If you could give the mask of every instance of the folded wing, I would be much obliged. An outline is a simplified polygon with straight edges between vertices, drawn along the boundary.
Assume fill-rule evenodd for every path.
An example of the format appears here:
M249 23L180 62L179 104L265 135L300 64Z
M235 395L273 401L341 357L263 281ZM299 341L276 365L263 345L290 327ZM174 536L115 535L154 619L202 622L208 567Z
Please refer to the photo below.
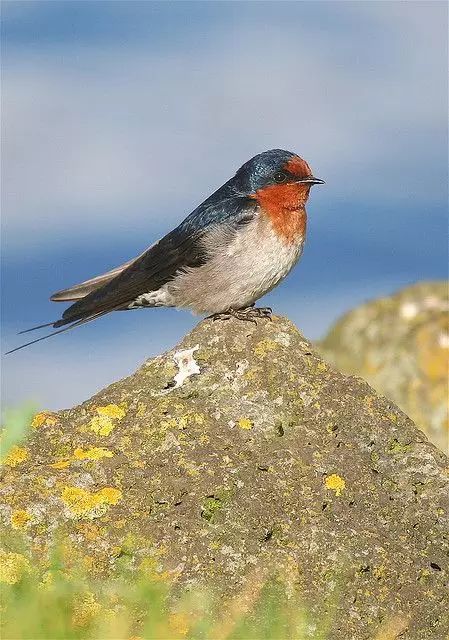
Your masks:
M55 301L75 301L63 314L60 320L26 330L22 333L49 326L59 330L10 350L11 353L62 332L75 328L113 311L125 309L141 295L158 289L171 280L182 270L198 267L205 263L214 250L213 243L217 237L221 248L224 243L232 240L233 234L238 233L239 228L252 220L256 214L257 205L254 200L234 194L232 198L226 198L217 203L214 194L195 210L175 229L136 258L108 272L52 295L51 299ZM221 191L228 196L225 185L217 193Z
M138 258L129 261L105 273L92 278L66 289L57 292L51 295L50 300L56 302L75 301L85 297L90 293L98 289L109 282L123 271Z
M78 300L63 313L62 319L54 324L55 328L99 314L104 314L114 310L125 309L142 294L157 290L175 277L178 272L185 269L198 267L205 263L213 249L207 241L207 237L212 229L222 226L229 229L231 234L236 232L241 225L250 221L255 214L255 205L253 201L239 201L235 198L233 215L228 215L227 220L209 219L206 224L191 224L195 221L189 216L184 222L137 258L129 263L103 276L103 282L98 286L98 279L84 284L93 288L88 294Z
M111 272L99 277L101 283L97 287L98 279L86 283L87 287L91 287L91 291L79 299L64 312L61 319L54 324L54 328L94 315L107 313L111 311L127 308L138 296L144 293L157 290L174 277L177 271L184 268L199 266L204 263L206 256L200 241L200 234L195 235L182 233L179 229L175 229L137 258ZM79 285L81 292L84 283Z

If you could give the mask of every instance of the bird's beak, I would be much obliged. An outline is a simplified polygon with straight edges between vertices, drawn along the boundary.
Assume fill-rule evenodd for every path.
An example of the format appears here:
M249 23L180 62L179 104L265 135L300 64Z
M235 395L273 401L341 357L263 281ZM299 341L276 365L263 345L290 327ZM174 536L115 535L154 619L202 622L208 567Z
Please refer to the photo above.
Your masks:
M308 176L310 177L299 179L296 181L299 183L304 183L313 185L316 184L325 184L325 181L312 176Z

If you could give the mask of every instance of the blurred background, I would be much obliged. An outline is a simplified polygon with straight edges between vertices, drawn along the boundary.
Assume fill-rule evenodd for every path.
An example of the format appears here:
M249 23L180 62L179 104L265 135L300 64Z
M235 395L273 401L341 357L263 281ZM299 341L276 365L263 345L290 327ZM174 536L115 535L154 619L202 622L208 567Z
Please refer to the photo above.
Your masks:
M65 307L48 301L49 294L106 270L134 256L174 226L253 155L269 148L286 148L303 156L326 185L313 189L309 204L308 240L302 260L288 279L262 302L289 316L309 339L320 339L343 312L418 281L447 279L447 7L445 2L3 2L2 189L2 352L21 343L16 331L58 318ZM90 397L99 389L134 370L145 359L174 345L198 320L187 312L165 308L113 315L5 358L3 362L3 400L8 406L30 399L51 410L66 407Z

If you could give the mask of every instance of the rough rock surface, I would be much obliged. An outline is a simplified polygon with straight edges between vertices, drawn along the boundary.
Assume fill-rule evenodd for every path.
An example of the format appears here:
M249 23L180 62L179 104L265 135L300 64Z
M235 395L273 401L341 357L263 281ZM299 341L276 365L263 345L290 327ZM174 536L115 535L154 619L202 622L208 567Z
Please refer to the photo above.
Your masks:
M372 301L357 308L344 316L338 321L318 348L327 361L346 373L363 377L377 390L393 400L428 436L431 440L445 452L449 451L449 282L423 282L400 291L393 296Z
M32 438L9 453L5 464L1 493L3 529L23 531L37 560L45 556L46 546L62 532L70 537L69 562L97 574L112 571L119 558L126 556L135 567L142 566L184 586L207 582L227 593L238 591L262 569L277 570L291 594L297 593L312 611L311 620L329 619L329 639L373 639L381 626L391 621L398 633L387 637L443 639L449 630L448 461L393 403L378 395L364 382L332 370L286 318L254 324L233 320L222 322L203 321L173 350L144 364L135 374L108 387L82 405L58 414L39 414L34 418ZM187 372L201 371L183 380L187 364Z

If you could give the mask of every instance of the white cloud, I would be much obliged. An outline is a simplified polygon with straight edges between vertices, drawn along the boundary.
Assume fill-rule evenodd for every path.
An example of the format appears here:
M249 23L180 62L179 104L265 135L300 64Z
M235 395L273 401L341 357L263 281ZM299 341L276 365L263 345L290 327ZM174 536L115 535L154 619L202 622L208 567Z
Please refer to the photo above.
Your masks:
M238 165L256 152L276 146L293 149L308 158L314 170L328 181L327 198L367 197L400 198L402 189L414 189L416 199L428 199L434 177L432 168L439 159L432 156L433 142L445 126L444 43L438 11L417 4L413 11L404 3L351 3L362 30L383 36L376 51L364 46L363 36L355 33L349 42L339 29L316 29L304 23L285 24L282 29L244 22L238 27L218 33L213 46L198 44L197 50L186 52L175 50L170 56L150 53L141 44L131 48L66 48L22 53L12 49L4 64L3 126L4 130L3 193L4 222L10 246L51 242L57 237L89 236L104 225L123 233L130 227L149 228L162 217L170 224L180 219L236 170ZM349 19L352 11L345 8L342 15Z

